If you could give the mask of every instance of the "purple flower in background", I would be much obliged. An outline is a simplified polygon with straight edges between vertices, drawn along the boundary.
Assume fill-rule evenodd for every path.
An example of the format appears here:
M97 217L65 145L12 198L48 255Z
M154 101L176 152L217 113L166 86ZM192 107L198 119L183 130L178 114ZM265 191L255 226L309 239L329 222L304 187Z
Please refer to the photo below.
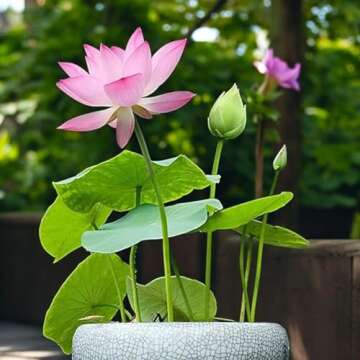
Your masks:
M274 80L275 80L278 85L284 88L297 90L298 92L300 89L298 80L300 73L301 67L300 63L296 63L294 67L290 68L287 63L278 57L274 56L273 49L268 49L262 61L257 61L253 63L257 69L261 74L265 74Z

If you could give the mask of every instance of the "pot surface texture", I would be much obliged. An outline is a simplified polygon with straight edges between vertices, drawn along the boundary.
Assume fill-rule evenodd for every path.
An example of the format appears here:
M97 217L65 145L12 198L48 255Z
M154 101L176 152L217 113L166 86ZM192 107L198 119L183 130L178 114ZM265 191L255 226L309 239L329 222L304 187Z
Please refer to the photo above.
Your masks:
M168 323L164 322L144 323L113 323L103 324L89 324L80 326L75 333L73 340L73 360L133 360L137 359L156 360L205 359L224 360L289 360L289 343L286 331L280 324L264 323L248 323L226 322L198 323Z

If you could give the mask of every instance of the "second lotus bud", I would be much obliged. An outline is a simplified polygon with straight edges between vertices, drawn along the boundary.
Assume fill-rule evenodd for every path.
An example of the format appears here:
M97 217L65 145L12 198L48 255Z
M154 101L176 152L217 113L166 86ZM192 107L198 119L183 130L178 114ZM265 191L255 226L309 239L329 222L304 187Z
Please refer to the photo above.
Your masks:
M243 104L238 87L235 83L231 89L226 92L224 92L218 97L211 110L208 119L208 126L212 135L225 140L233 139L239 136L244 131L246 124L246 108Z
M286 145L283 145L275 157L273 161L273 168L275 171L279 171L286 167L287 163L287 150Z

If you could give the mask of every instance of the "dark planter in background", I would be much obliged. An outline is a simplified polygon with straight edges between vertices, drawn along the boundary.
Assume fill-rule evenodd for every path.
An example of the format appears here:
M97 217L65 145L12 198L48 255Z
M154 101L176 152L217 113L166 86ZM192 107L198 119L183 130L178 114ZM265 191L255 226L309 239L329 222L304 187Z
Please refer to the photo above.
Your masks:
M42 250L38 237L38 227L41 218L40 214L13 213L0 215L0 320L19 322L33 324L41 324L46 310L59 286L77 264L86 254L80 251L75 254L72 254L63 261L53 266L51 257Z

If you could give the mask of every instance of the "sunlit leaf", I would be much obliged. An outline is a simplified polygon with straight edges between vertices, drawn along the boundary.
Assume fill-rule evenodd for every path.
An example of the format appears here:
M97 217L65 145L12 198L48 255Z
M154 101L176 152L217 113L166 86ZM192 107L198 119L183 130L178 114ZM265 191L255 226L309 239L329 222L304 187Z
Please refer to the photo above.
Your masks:
M148 172L144 158L139 154L125 150L115 157L86 169L79 174L68 179L54 183L55 190L63 199L66 205L77 212L88 212L97 202L117 211L126 211L135 207L136 190L141 187L141 203L158 204ZM207 177L199 167L183 154L174 158L153 162L154 170L164 202L176 200L195 190L206 188L219 178Z
M166 304L165 279L163 276L152 281L145 285L138 284L138 291L139 303L141 311L141 317L143 321L154 321L159 315L163 320L167 315ZM217 306L214 294L210 291L209 313L209 317L205 318L205 295L208 290L204 284L196 280L185 277L181 277L185 292L188 298L194 321L210 321L214 319L217 311ZM176 278L174 275L171 279L174 316L175 321L189 321L190 319L185 302ZM128 278L127 285L127 295L133 308L133 300L131 284Z
M201 231L213 231L218 230L233 229L245 224L256 218L265 214L273 212L283 207L293 198L293 194L290 192L282 192L282 193L253 200L219 211L209 218L205 225L201 226Z
M264 241L266 245L276 246L277 247L296 248L300 249L309 247L310 242L304 238L300 235L293 231L283 227L266 224L265 227ZM260 237L261 229L262 224L261 221L253 220L246 225L246 233L253 236L257 239L261 238ZM237 229L233 229L237 232L242 233L244 232L244 226Z
M50 255L54 257L55 262L60 260L73 251L81 246L81 235L87 230L92 229L94 224L97 228L104 223L111 211L111 210L100 204L95 204L89 212L85 213L76 212L70 209L63 203L62 199L58 196L52 205L47 210L42 219L40 224L39 235L42 246Z
M127 214L116 221L104 225L97 231L88 231L83 234L82 239L82 246L90 252L109 253L117 252L128 248L144 240L154 240L162 238L162 229L158 206L148 204L144 204L132 210ZM170 237L187 233L198 228L207 221L208 215L208 207L219 211L222 207L221 203L215 198L191 202L181 203L166 207L168 229L168 233Z
M44 323L43 332L45 337L54 341L60 346L64 353L71 354L72 339L77 327L84 323L88 323L93 316L93 321L100 322L98 321L106 322L111 320L118 310L116 308L119 304L118 289L122 300L125 296L126 290L126 279L129 273L129 267L116 255L92 254L75 268L75 269L65 281L60 288L54 298L46 314Z

